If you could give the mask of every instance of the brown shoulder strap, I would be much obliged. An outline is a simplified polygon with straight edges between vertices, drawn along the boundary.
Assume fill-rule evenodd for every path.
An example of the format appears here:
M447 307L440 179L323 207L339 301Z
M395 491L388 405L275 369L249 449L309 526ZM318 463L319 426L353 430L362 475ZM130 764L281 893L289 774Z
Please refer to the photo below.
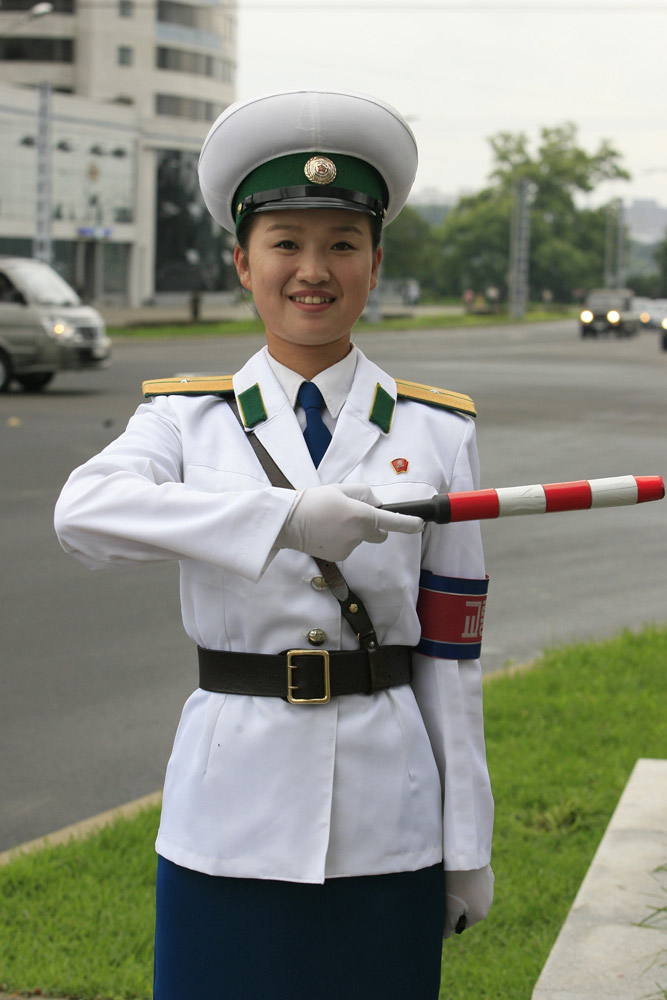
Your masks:
M362 647L368 651L376 650L379 646L374 626L362 601L349 587L336 563L312 556L332 593L339 603L342 615L354 631ZM227 398L227 402L247 437L261 465L273 486L288 489L295 489L252 430L247 433L235 398Z

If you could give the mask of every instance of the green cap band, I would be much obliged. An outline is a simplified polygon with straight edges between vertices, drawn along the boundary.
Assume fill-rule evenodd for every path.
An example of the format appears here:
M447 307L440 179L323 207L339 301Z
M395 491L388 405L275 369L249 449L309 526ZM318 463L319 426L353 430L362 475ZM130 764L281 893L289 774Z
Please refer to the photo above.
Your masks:
M361 159L343 154L308 152L302 152L278 157L259 166L246 177L235 192L232 209L237 229L248 213L269 205L279 208L282 199L285 207L292 204L307 207L310 200L313 207L326 207L327 200L337 207L349 207L381 216L388 203L388 193L382 177L373 167ZM262 194L270 196L263 200ZM245 201L258 195L250 202Z

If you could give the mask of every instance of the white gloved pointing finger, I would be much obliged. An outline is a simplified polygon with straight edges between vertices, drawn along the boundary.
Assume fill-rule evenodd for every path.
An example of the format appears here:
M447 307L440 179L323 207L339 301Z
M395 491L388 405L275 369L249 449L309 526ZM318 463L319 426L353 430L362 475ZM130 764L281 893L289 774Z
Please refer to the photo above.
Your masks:
M378 543L386 540L389 530L412 534L423 531L424 522L419 518L379 509L381 502L366 484L338 484L310 488L298 493L286 521L277 538L278 548L291 548L331 561L342 561L363 541Z

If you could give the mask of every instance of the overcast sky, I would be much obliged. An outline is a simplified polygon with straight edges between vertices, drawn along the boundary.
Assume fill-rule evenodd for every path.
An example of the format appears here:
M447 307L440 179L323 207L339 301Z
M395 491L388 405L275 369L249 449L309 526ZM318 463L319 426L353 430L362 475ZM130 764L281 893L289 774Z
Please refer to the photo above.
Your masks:
M580 143L591 153L605 137L622 153L633 180L605 185L596 193L593 204L613 198L654 198L667 208L667 2L632 0L565 0L506 3L496 0L400 2L313 0L238 0L238 99L292 87L335 87L375 94L394 105L410 121L419 145L420 163L414 195L433 187L452 197L484 185L492 164L486 137L504 129L537 137L539 128L573 120L578 126Z

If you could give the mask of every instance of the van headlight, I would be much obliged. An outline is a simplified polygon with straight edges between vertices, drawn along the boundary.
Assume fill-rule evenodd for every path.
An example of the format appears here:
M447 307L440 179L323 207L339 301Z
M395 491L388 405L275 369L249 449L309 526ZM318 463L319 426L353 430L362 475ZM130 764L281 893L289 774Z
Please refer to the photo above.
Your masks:
M662 319L661 324L662 329L667 330L667 317L666 317Z
M75 328L66 320L59 317L50 317L44 321L46 332L51 336L60 341L71 339L75 333Z
M612 324L617 324L620 320L620 314L617 310L613 309L607 313L607 320Z
M594 317L592 311L588 309L584 309L580 315L580 320L584 323L589 323L593 321Z

